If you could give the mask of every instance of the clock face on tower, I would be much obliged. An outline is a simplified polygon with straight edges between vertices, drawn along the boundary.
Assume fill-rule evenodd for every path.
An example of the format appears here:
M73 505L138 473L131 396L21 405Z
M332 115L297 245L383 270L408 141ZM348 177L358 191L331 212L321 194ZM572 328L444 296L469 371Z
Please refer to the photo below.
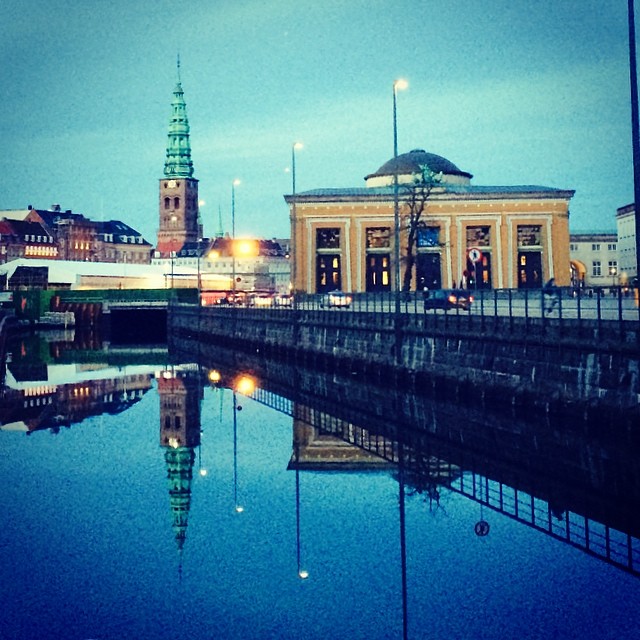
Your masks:
M176 181L174 180L169 180L168 183L168 188L175 188L176 186Z

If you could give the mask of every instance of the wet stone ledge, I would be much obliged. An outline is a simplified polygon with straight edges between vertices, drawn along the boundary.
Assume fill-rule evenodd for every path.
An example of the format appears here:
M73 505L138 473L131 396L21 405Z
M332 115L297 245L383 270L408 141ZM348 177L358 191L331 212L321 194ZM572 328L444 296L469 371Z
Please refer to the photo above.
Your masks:
M615 349L605 341L563 339L547 331L545 340L533 338L524 325L521 333L485 326L483 331L470 331L467 326L453 323L445 329L425 326L421 318L405 320L398 325L386 319L367 324L362 316L356 322L347 314L329 312L297 313L263 313L231 308L198 308L191 305L176 305L169 311L169 336L183 337L262 354L292 362L302 362L326 369L361 372L374 377L403 378L418 386L464 385L475 395L494 398L497 403L530 404L547 411L588 413L613 411L640 417L640 367L637 349Z

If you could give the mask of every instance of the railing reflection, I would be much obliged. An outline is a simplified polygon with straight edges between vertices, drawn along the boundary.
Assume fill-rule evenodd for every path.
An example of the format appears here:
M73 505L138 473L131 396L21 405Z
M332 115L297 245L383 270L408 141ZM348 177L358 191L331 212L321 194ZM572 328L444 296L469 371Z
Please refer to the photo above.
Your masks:
M454 454L450 446L440 441L399 428L389 423L385 432L377 423L373 429L365 428L330 413L323 408L315 408L294 400L285 400L280 394L258 387L252 397L257 401L294 418L294 431L306 430L307 436L294 433L294 454L297 460L296 471L307 468L318 469L318 453L313 451L313 443L321 441L328 447L327 436L349 445L396 466L402 489L405 485L413 492L423 493L431 500L438 500L440 489L445 489L475 501L480 505L480 518L474 528L475 534L482 537L489 533L490 526L485 517L484 509L500 514L554 538L633 575L640 576L640 524L630 509L626 529L623 522L610 523L589 516L594 506L585 504L585 514L567 506L559 507L554 500L542 496L561 493L558 487L540 485L537 492L534 485L528 491L476 470L477 461L472 451L467 452L466 464L456 464L452 460L461 456L459 450ZM607 512L607 505L601 506L600 514ZM348 462L353 463L354 453L350 452ZM524 480L526 474L523 469L519 479ZM606 501L606 495L599 498L600 502ZM370 424L370 420L365 416L364 421ZM485 460L487 468L492 466Z

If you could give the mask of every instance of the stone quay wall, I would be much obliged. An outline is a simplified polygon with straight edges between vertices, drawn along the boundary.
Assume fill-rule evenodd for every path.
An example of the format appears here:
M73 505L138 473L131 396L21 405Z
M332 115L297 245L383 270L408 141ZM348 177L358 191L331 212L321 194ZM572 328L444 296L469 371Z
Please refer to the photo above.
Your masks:
M379 314L325 310L262 309L223 307L201 307L185 304L171 305L168 316L168 335L182 336L328 370L368 375L377 380L404 381L418 391L442 388L501 404L532 406L547 412L590 415L601 414L604 420L610 420L614 414L640 417L640 327L638 322L570 321L544 318L480 317L467 314Z

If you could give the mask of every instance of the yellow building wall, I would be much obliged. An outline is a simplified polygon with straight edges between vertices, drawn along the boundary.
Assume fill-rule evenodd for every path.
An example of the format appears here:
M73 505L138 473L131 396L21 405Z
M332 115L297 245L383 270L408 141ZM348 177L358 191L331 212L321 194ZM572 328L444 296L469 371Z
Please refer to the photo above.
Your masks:
M462 280L467 264L467 228L473 226L488 226L490 230L492 273L491 288L516 288L518 284L518 226L539 226L541 239L540 251L542 260L541 285L553 276L558 286L568 286L570 282L569 232L568 198L518 198L461 200L449 198L445 195L430 199L421 218L428 226L440 226L442 287L456 286ZM393 260L394 214L393 201L364 202L355 200L351 202L309 202L296 204L296 221L294 255L296 259L294 289L311 293L316 292L316 231L321 228L340 228L340 250L343 291L366 291L366 227L389 227L391 231L389 252ZM405 255L406 235L403 231L400 252Z

